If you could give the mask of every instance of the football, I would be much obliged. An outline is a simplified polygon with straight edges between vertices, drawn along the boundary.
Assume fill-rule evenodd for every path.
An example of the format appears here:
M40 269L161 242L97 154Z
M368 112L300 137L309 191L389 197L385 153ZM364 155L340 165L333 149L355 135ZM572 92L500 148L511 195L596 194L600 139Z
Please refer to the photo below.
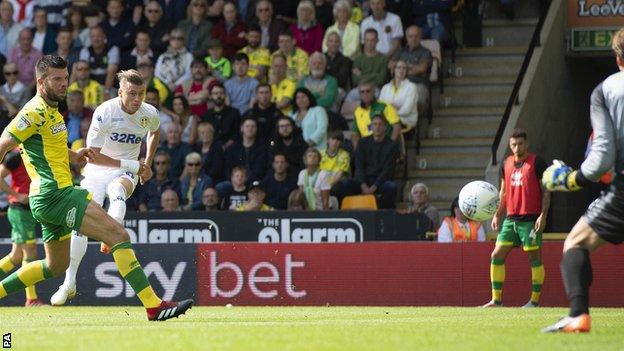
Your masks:
M459 208L466 217L472 220L481 222L491 219L497 211L499 204L499 193L497 188L493 185L484 181L474 181L465 185L461 190L459 194Z

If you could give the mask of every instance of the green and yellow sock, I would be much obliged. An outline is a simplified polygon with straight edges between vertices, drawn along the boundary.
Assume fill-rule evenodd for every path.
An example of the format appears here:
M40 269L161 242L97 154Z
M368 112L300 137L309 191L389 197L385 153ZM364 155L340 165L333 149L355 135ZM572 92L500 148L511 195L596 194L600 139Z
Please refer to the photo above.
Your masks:
M543 284L545 277L545 271L543 263L539 260L535 260L531 262L532 287L531 300L532 304L538 305L541 293L541 288Z
M11 260L10 254L0 259L0 276L3 276L11 272L15 267L14 263Z
M161 299L155 294L142 268L139 263L131 246L130 242L125 242L114 245L110 250L112 255L121 275L131 286L146 309L157 307L161 304Z
M492 290L492 300L498 304L502 304L502 289L505 278L505 260L493 259L492 258L490 268L490 274Z
M26 299L29 300L33 300L38 298L38 294L37 296L35 285L31 285L33 286L27 286L25 289ZM29 263L33 261L33 260L28 259L24 259L22 263L22 266L26 266Z
M37 260L39 261L34 261L22 266L21 268L4 279L0 283L0 299L14 292L24 289L28 286L32 286L38 282L52 277L52 273L47 266L45 260Z

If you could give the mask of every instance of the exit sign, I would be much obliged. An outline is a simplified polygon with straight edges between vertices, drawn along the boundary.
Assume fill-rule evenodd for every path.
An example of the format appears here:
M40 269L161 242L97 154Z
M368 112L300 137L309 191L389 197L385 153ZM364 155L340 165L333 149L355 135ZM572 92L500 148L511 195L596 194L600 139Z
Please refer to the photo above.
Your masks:
M572 36L571 41L571 49L574 51L602 51L611 50L611 42L613 34L620 28L616 27L599 28L593 27L595 28L575 28L571 29Z

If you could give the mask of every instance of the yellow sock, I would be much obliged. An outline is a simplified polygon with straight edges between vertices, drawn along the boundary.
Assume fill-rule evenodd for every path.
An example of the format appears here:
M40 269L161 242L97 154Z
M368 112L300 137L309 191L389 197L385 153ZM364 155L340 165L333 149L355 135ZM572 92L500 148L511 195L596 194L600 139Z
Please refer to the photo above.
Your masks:
M505 278L505 269L504 260L492 259L490 267L490 275L492 290L492 300L499 304L502 302L502 288Z
M24 289L28 286L32 286L38 282L52 277L52 275L46 264L45 260L39 260L24 265L18 270L14 272L0 282L0 299L8 294Z
M0 260L0 274L5 275L3 274L7 274L12 271L15 267L15 266L11 260L9 254L1 259Z
M114 245L110 250L112 255L121 275L131 286L144 306L144 307L149 308L158 307L161 303L161 299L156 295L148 281L147 278L134 253L129 242L125 242Z
M536 260L531 262L532 285L531 302L537 305L539 301L541 293L541 288L545 279L545 271L544 266L540 260Z
M35 285L31 285L33 286L27 286L25 289L26 299L29 300L37 299L38 298L38 294L37 296ZM32 260L24 259L22 263L22 266L26 266Z

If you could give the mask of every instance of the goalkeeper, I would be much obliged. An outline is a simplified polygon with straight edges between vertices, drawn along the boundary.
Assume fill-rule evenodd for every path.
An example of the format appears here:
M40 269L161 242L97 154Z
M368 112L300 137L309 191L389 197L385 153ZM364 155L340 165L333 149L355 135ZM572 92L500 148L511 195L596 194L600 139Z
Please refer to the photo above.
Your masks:
M594 132L594 138L590 151L579 170L574 170L557 160L544 172L542 180L544 186L551 191L575 191L593 182L599 181L600 177L614 167L615 177L608 192L592 203L570 232L565 241L561 270L566 292L570 306L569 316L563 318L557 323L542 330L544 332L590 332L591 320L589 314L589 290L592 280L592 270L589 254L606 243L618 244L624 241L624 155L624 71L624 27L613 36L612 48L616 56L616 62L620 72L610 76L595 88L591 96L590 109L591 124Z

